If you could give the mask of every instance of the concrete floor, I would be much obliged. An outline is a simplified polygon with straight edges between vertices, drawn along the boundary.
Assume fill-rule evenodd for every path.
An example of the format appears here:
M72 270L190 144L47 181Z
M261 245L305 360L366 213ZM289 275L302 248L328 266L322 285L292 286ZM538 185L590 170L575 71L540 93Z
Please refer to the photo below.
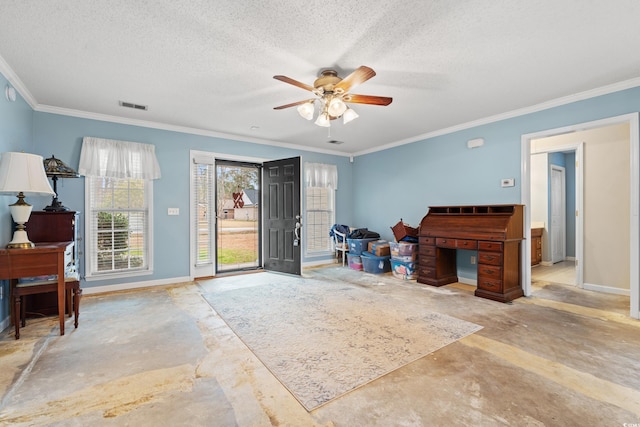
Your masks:
M391 304L420 300L426 309L480 324L485 328L308 413L225 324L200 295L208 289L259 284L266 273L235 276L159 288L83 297L79 328L74 330L71 318L67 323L67 335L59 337L55 318L31 320L21 332L21 340L15 341L10 327L0 337L0 425L105 426L539 426L622 426L640 422L640 322L628 318L629 297L593 293L568 286L537 282L533 297L519 299L508 305L473 296L473 286L454 284L439 288L353 271L340 265L305 270L304 276L344 281L387 295Z

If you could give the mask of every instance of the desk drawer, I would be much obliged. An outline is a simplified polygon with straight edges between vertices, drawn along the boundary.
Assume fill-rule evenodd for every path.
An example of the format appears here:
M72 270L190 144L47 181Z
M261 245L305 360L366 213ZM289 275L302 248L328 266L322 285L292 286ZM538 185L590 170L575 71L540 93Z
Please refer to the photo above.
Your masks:
M436 246L439 247L450 248L455 249L456 247L456 239L440 238L436 238Z
M419 266L418 275L421 277L432 279L436 279L436 271L435 267L425 266L421 265Z
M478 279L477 287L480 289L493 292L502 292L502 288L503 288L501 280L493 279L492 278L479 276Z
M421 258L424 257L435 257L436 253L436 247L431 245L420 245L419 248L419 255Z
M477 241L473 240L456 239L456 248L461 249L476 250L477 248Z
M478 264L478 278L482 277L486 278L488 277L496 279L501 280L502 276L502 268L499 266L486 265Z
M478 255L478 260L479 264L502 265L502 258L503 254L500 252L488 252L480 251Z
M500 253L503 249L503 243L501 242L484 241L480 241L479 243L478 241L478 249L482 251L500 251Z
M423 267L427 266L430 267L435 267L436 265L436 257L434 256L420 256L419 261L418 261L420 266Z
M419 245L434 245L435 243L435 238L433 237L419 237Z

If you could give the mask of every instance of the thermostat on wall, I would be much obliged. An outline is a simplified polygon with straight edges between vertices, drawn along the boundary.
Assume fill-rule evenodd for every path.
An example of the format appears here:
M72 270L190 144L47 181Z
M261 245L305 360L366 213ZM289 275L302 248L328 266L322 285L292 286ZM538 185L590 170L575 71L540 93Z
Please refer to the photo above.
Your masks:
M515 179L511 178L507 178L509 179L502 179L501 182L501 186L504 187L511 187L515 186Z

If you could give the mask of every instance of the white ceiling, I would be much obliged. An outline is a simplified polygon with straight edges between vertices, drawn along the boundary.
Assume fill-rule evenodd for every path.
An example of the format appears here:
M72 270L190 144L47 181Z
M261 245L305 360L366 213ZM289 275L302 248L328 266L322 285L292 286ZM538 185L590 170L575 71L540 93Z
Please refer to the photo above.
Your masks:
M65 113L260 142L298 145L315 150L356 154L415 140L429 134L613 84L636 85L640 80L640 0L527 0L429 1L389 0L345 1L243 0L191 1L169 0L0 0L0 70L36 110ZM353 93L393 97L389 107L352 104L361 117L344 126L338 119L332 122L331 133L301 118L294 108L277 111L273 107L313 97L307 91L271 78L278 73L311 85L322 69L335 67L343 78L362 64L375 69L378 75L352 90ZM149 106L149 111L138 111L118 106L120 100ZM344 141L340 146L327 144L328 139Z

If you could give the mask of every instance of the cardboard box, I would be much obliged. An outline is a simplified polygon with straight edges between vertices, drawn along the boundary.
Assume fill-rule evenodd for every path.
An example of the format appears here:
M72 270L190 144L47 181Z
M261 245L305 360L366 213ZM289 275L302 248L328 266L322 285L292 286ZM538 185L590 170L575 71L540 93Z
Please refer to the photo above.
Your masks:
M368 243L368 252L378 257L389 256L391 252L389 242L382 240L377 240Z

